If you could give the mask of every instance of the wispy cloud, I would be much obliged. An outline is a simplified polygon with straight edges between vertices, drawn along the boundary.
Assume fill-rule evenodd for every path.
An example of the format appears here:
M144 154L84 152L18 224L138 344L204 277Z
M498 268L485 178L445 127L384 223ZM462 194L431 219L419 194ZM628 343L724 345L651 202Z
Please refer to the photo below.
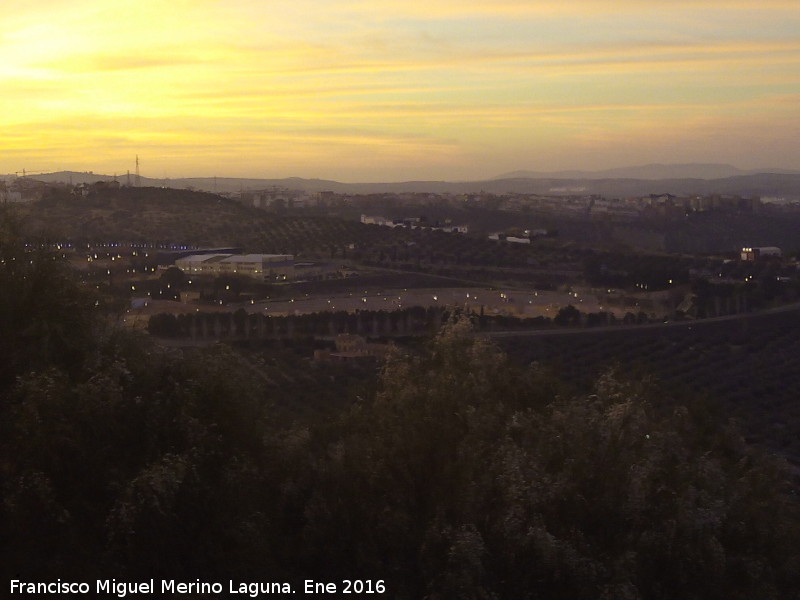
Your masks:
M0 8L4 26L0 39L0 124L4 132L0 164L17 171L20 160L34 160L38 147L42 162L77 161L100 155L119 161L142 148L175 166L179 159L205 169L217 155L221 164L258 173L266 165L312 174L341 167L363 175L368 168L407 173L436 166L462 174L505 161L517 156L579 157L605 146L607 156L623 156L607 147L638 148L645 157L659 139L659 161L670 147L686 153L686 146L674 132L704 132L747 159L743 135L772 136L783 149L783 166L800 158L785 134L787 123L799 122L800 16L795 1L693 0L566 0L559 2L445 0L417 3L394 0L312 0L175 0L167 4L154 0L47 0Z
M75 56L66 60L44 63L38 66L47 68L62 69L68 71L90 73L108 71L118 71L148 69L159 69L171 67L181 67L189 65L204 64L203 60L192 56L166 55L160 54L154 55L139 55L135 54L113 55L104 55L100 56L94 55Z
M645 2L641 0L560 0L556 2L532 2L525 0L496 0L489 2L478 0L438 0L431 2L406 2L402 0L378 0L371 2L364 0L352 0L343 4L351 10L362 12L379 12L410 17L441 18L449 19L475 16L497 18L532 16L584 16L609 13L613 14L637 12L713 9L753 11L754 5L748 0L649 0ZM762 0L757 6L758 11L793 11L797 8L793 0Z

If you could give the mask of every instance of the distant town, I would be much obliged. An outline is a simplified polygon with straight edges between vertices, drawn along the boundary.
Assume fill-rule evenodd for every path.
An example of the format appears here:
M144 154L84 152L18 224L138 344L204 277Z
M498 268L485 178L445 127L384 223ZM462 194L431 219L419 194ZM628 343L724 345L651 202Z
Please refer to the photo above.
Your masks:
M69 235L50 243L113 304L128 303L123 320L130 326L197 339L200 331L192 321L172 322L176 316L211 311L289 318L320 313L398 312L417 306L425 310L467 310L485 319L512 318L504 326L546 328L561 324L615 325L738 314L797 300L799 286L795 222L800 218L800 203L773 198L720 194L681 196L669 193L609 199L595 194L451 193L384 193L358 194L273 187L215 194L162 187L137 187L133 178L104 179L90 183L47 182L25 175L0 185L3 202L27 208L31 219L45 221L47 233L78 218ZM328 322L317 326L321 334L346 333L400 336L426 327L424 319L411 326L403 316L403 324L359 320L355 330ZM164 221L174 215L168 238L152 239L153 224ZM251 329L238 327L240 338L266 329L255 322ZM204 234L212 224L222 227L213 241ZM203 328L202 337L213 336L216 329ZM235 336L236 328L225 325L226 336ZM139 234L131 231L141 219Z
M686 557L691 568L719 574L722 556L761 574L762 557L751 558L754 544L774 544L774 566L786 583L796 576L797 521L785 516L800 487L800 431L796 395L800 379L800 206L791 194L720 190L698 193L665 192L661 180L643 194L609 195L550 181L550 193L502 190L354 191L275 184L228 190L175 188L134 177L49 179L26 173L0 183L1 381L5 452L1 469L11 483L2 489L14 573L36 568L61 578L65 564L87 574L103 564L144 581L168 565L168 578L217 571L224 581L233 549L244 581L263 570L265 553L289 590L297 590L295 563L314 565L331 581L367 563L353 589L393 589L399 579L381 556L428 554L472 577L475 556L506 554L511 542L525 568L494 571L499 597L521 598L550 575L528 577L528 570L562 555L564 573L588 572L573 550L593 546L598 581L629 558L609 560L622 530L644 554L659 551L657 564ZM636 574L662 597L673 579ZM723 541L696 550L710 529ZM441 597L463 597L458 577ZM416 576L418 560L403 566L405 582ZM548 597L579 597L556 584ZM422 583L401 597L423 597L429 588ZM347 542L346 551L331 558L329 548ZM377 543L381 553L362 552Z

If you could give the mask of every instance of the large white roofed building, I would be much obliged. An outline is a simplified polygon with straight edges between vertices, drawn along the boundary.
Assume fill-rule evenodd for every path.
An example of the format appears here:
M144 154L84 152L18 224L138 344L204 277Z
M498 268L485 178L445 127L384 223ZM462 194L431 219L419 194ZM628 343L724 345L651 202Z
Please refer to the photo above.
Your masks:
M232 274L238 274L265 282L290 279L294 278L294 256L286 254L247 254L243 255L229 254L204 254L202 255L192 255L176 260L175 265L187 274L204 274L209 275Z

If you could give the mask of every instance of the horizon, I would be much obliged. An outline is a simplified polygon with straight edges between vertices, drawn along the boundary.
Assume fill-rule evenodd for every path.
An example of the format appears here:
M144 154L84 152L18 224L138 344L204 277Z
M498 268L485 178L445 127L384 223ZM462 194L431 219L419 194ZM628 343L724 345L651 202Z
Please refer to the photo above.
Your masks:
M572 0L551 6L504 0L489 5L472 0L438 0L422 6L387 0L369 4L354 0L261 3L253 0L178 2L167 7L152 0L126 4L104 0L46 0L40 3L1 8L5 33L0 41L3 139L0 172L81 172L134 173L136 155L142 157L141 170L153 179L212 177L263 179L305 178L344 182L479 181L516 171L597 171L647 164L727 163L743 170L796 170L800 161L800 15L793 0L766 0L758 4L712 0L655 2Z
M593 179L592 175L598 175L597 179L608 179L607 173L613 171L641 171L652 168L672 169L677 170L710 168L731 169L739 173L703 176L682 174L666 177L651 177L631 175L618 175L612 178L649 180L670 179L697 179L714 180L740 175L783 174L800 175L800 170L766 167L758 169L743 169L735 165L719 163L647 163L590 171L577 168L570 168L557 171L536 172L521 170L498 174L482 179L421 179L361 181L290 175L283 177L265 177L254 175L230 176L198 174L173 177L168 175L160 177L140 173L140 178L157 182L191 180L229 180L278 181L282 180L323 181L346 185L374 184L433 183L480 183L496 180L520 178L549 179L562 177L566 180L573 179ZM119 180L123 180L127 177L135 178L136 173L111 173L88 170L81 171L67 168L50 172L32 172L0 173L0 178L17 178L24 177L36 180L36 176L53 176L61 174L78 175Z

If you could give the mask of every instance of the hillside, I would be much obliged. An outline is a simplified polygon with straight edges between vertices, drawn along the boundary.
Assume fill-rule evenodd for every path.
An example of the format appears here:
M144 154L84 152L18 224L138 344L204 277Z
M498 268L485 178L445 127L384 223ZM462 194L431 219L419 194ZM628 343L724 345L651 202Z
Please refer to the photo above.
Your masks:
M751 440L769 448L800 466L800 412L797 402L797 385L800 381L800 340L797 335L800 324L800 310L774 314L752 315L737 321L715 322L694 321L685 325L598 333L587 331L568 336L508 337L500 342L513 358L525 365L534 360L553 369L561 376L576 383L587 385L610 366L617 365L628 375L643 374L656 377L665 388L688 397L700 395L713 399L719 413L735 418Z
M209 193L159 188L122 188L95 193L86 198L76 197L66 192L53 194L37 203L19 206L31 230L46 234L51 237L75 240L112 240L205 246L243 245L252 251L294 252L299 249L326 248L327 243L340 244L353 237L362 224L343 220L277 216Z
M489 180L456 182L440 181L416 181L373 183L345 183L336 181L293 177L271 179L214 177L161 179L141 177L141 186L196 189L214 192L235 192L245 189L265 189L273 186L314 192L325 191L354 194L391 193L448 193L455 194L487 192L502 193L529 193L550 195L597 194L612 197L620 197L667 193L678 195L733 194L744 196L777 196L795 199L800 198L800 174L793 172L738 172L719 168L713 178L700 177L704 170L698 169L673 169L615 170L601 173L565 172L550 174L515 172ZM36 179L47 182L84 183L113 180L112 176L89 173L60 172L36 175ZM123 183L125 177L116 177Z
M706 163L691 163L687 164L651 164L594 171L586 171L576 170L549 172L541 172L525 170L506 173L492 179L530 178L535 179L547 178L568 179L632 179L659 180L689 178L694 179L719 179L730 177L768 173L776 173L800 175L800 171L794 171L783 169L759 169L743 170L728 164Z
M120 241L141 242L164 245L184 245L214 247L237 245L247 252L285 253L314 258L351 258L372 265L414 270L442 270L454 265L469 269L473 267L528 267L545 258L558 264L576 261L575 257L555 247L545 249L493 242L482 236L454 235L428 230L400 228L392 229L333 217L278 214L250 207L209 193L157 188L122 188L94 193L86 198L75 197L67 192L56 192L36 203L16 205L30 230L51 239L98 242ZM464 276L464 273L439 272L440 275Z

